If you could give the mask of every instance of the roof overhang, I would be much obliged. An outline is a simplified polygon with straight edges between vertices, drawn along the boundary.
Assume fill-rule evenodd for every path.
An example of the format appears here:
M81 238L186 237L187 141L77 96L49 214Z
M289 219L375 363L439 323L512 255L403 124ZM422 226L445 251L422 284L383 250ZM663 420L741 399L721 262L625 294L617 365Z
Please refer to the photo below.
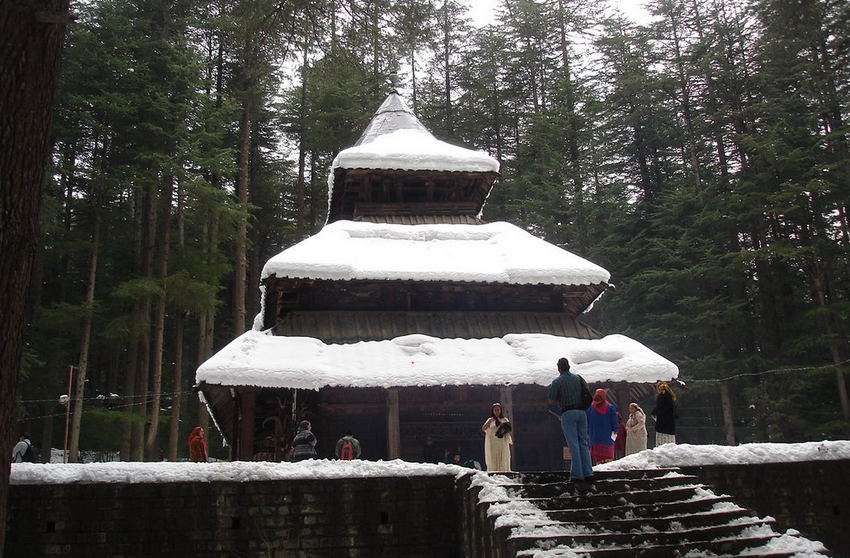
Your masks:
M590 382L618 382L649 383L677 378L678 372L676 365L638 342L622 335L611 335L595 340L569 338L543 334L512 334L490 339L444 339L421 335L408 335L384 341L371 341L348 344L327 344L315 338L276 336L252 329L233 341L199 367L196 376L197 383L268 388L320 389L324 387L353 387L376 388L461 385L514 385L525 384L548 385L552 380L557 360L566 356L572 364L572 370Z

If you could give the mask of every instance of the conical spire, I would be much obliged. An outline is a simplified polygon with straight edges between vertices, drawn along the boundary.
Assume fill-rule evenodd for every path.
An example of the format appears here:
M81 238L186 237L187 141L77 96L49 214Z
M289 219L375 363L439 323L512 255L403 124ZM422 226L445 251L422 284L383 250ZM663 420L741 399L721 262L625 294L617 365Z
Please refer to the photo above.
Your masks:
M393 90L378 109L367 127L354 146L358 146L374 141L377 137L395 132L399 130L415 130L431 138L434 136L422 124L400 96L397 91Z
M344 219L355 219L365 215L433 215L478 217L488 194L498 175L499 162L486 153L450 144L435 138L419 120L396 90L392 90L378 109L355 145L340 152L332 163L329 179L329 205L328 222Z

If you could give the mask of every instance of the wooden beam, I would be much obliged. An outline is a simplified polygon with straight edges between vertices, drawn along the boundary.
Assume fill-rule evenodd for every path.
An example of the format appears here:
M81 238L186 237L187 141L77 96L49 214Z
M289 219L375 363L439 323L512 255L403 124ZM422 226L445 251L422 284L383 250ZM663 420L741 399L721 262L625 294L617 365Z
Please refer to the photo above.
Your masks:
M500 389L500 401L504 415L511 421L512 427L512 431L511 436L514 442L512 446L509 446L509 450L512 453L511 458L512 467L516 470L515 463L515 456L512 451L518 442L516 429L515 418L513 411L513 387L509 386L502 386Z
M397 388L391 388L387 390L387 437L388 441L387 454L390 460L399 458L401 454L400 420L399 413L399 396Z
M254 453L255 420L256 412L256 392L253 390L240 391L240 405L239 422L240 440L237 460L246 461L253 461Z

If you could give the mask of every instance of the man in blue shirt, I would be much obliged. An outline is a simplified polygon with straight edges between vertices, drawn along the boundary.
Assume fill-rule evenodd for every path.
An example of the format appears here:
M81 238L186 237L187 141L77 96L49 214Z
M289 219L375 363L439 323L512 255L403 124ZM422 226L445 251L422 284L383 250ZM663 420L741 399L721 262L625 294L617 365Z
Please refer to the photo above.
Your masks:
M585 380L580 376L571 373L569 361L565 358L560 358L558 362L559 377L550 385L548 393L548 404L558 404L561 410L561 424L564 436L571 455L571 475L570 482L593 481L593 476L592 464L587 440L588 428L586 410L590 403L585 403L585 394L589 394L589 389Z

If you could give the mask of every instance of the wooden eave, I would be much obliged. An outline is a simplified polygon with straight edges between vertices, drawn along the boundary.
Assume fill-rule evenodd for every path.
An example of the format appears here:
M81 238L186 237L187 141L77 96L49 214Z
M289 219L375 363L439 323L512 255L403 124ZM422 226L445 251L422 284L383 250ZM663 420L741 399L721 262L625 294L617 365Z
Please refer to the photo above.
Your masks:
M354 217L353 221L381 224L414 225L450 224L455 225L480 225L486 222L476 216L470 215L432 214L407 214L401 215L379 214L359 214Z
M434 281L407 281L333 280L282 278L272 276L264 280L265 290L263 329L270 329L283 321L288 313L295 311L327 311L453 312L563 313L568 316L580 316L607 288L607 284L586 285L510 284Z
M348 169L337 167L334 171L334 179L329 208L328 222L346 219L351 220L363 215L478 215L497 177L498 172L462 172L431 170L416 171L400 169Z
M303 336L316 338L328 344L349 344L364 341L379 341L412 334L422 334L445 339L482 339L499 338L512 333L537 333L581 339L600 339L602 334L574 317L556 313L506 312L388 312L384 311L366 312L303 311L290 313L274 328L274 334L284 336Z

